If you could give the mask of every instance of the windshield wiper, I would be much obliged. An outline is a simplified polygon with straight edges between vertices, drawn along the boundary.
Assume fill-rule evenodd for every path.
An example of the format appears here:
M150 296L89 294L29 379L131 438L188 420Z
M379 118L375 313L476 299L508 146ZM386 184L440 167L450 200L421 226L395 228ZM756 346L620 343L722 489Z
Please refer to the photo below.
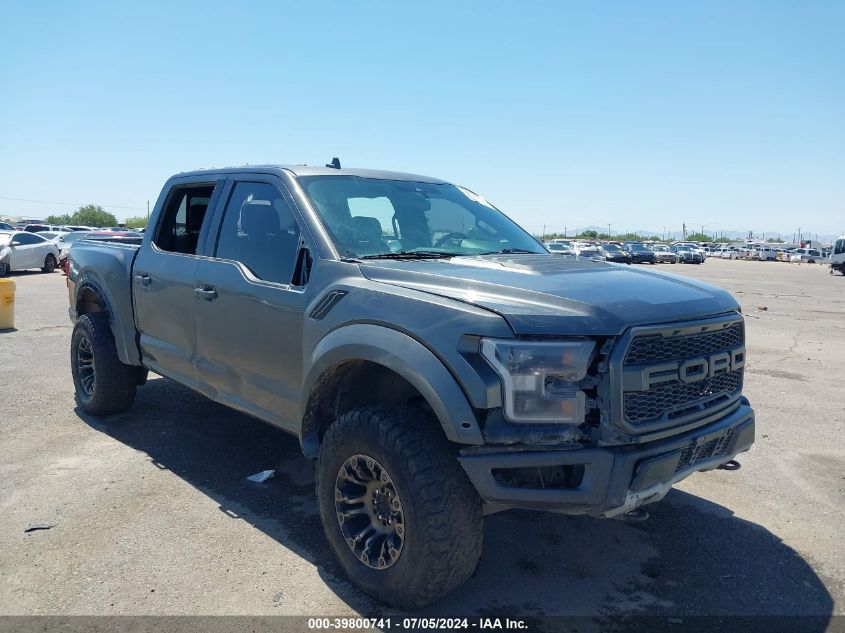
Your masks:
M508 254L542 254L536 252L525 249L519 248L507 248L496 251L492 251L480 253L479 255L485 255Z
M366 255L359 256L359 259L446 259L461 255L454 253L420 250L421 251L404 251L393 253L386 253Z

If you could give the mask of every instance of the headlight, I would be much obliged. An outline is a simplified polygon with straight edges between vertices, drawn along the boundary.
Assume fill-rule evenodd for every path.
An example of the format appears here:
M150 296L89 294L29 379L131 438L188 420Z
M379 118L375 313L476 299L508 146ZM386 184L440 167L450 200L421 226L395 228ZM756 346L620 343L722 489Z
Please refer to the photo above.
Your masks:
M576 384L586 377L595 343L590 341L535 342L504 339L482 339L481 353L502 378L505 417L512 422L527 423L551 423L578 424L583 423L586 409L586 395Z

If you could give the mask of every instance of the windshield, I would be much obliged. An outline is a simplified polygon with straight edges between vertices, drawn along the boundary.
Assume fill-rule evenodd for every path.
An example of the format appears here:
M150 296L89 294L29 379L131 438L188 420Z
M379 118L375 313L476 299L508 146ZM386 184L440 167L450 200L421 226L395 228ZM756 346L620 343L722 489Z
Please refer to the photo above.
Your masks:
M645 246L641 244L632 244L629 247L631 251L637 252L649 252L650 250Z
M548 250L560 252L561 251L567 251L571 248L560 243L552 243L547 245Z
M60 242L67 243L71 243L89 234L90 232L78 231L76 232L71 232L64 235L59 239Z
M616 245L610 244L606 244L601 246L602 249L607 252L612 253L618 253L622 250Z
M476 255L484 253L521 252L542 254L547 252L535 239L481 197L453 185L363 178L356 176L312 176L299 179L310 198L326 229L340 254L349 257L375 257L403 253L422 253L451 255Z

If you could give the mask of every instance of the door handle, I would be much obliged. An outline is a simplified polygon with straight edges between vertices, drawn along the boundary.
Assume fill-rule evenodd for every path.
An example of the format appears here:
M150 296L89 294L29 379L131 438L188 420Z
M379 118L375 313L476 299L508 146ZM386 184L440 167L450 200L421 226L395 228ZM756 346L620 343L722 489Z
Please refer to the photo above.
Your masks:
M194 292L197 297L204 299L208 301L213 301L217 296L217 290L210 286L202 286L194 289Z
M149 285L151 281L151 276L145 273L141 273L140 274L136 274L133 278L136 283L140 285Z

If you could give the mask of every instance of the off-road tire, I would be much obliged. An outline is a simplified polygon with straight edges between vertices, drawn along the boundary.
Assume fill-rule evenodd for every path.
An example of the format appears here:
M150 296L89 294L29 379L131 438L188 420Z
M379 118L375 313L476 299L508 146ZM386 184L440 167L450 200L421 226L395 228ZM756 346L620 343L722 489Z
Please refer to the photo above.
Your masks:
M457 460L456 447L447 441L437 421L422 410L405 406L380 407L374 406L351 411L340 416L325 434L318 456L316 485L319 509L326 537L340 565L352 581L367 593L388 604L403 608L419 608L441 597L465 582L473 573L481 553L483 540L483 522L481 501ZM385 569L376 569L366 565L353 553L341 530L335 503L335 494L338 472L348 458L361 454L369 456L382 465L394 482L400 499L405 527L401 553L395 563Z
M86 413L97 416L104 416L125 411L132 405L136 394L138 379L138 368L121 362L118 357L114 339L107 314L103 312L85 314L78 319L74 328L71 341L71 368L77 404ZM83 387L79 359L80 347L85 345L84 341L88 341L88 346L93 357L92 365L94 378L90 391Z
M48 254L45 260L44 265L41 269L42 272L47 273L53 273L57 266L57 261L54 255Z

